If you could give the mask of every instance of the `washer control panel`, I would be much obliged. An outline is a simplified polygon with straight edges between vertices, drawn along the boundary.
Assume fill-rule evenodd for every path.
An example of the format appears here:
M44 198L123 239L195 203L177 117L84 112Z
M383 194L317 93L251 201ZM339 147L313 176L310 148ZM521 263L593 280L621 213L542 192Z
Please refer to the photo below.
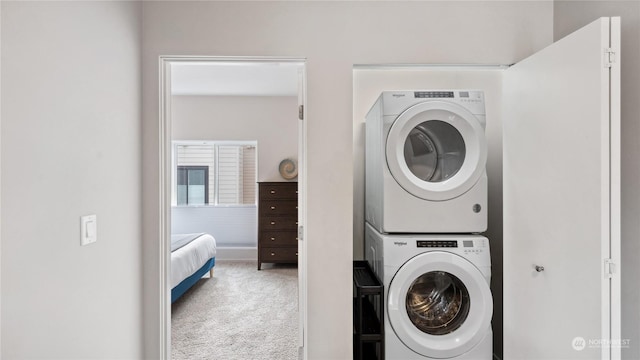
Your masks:
M464 254L478 254L482 253L486 250L487 246L485 239L462 239L458 240L416 240L416 248L458 248L463 251Z
M483 253L486 249L487 245L486 240L482 239L478 239L474 240L461 240L464 245L464 254L479 254Z
M452 240L454 241L438 240L417 240L417 247L420 248L457 248L458 246L458 241Z

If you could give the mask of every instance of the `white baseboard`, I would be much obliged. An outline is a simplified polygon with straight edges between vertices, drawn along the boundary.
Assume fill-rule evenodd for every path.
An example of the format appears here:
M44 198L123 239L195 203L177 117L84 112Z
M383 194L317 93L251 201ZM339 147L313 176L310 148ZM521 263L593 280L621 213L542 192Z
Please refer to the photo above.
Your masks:
M216 252L216 260L222 260L220 261L228 260L232 260L239 261L237 260L248 261L257 261L257 247L217 247Z

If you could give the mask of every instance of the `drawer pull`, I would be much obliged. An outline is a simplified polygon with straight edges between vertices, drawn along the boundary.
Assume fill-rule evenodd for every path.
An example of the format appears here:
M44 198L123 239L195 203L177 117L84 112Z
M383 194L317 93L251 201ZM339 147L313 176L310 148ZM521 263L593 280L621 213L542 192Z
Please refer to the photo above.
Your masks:
M276 190L270 190L270 194L276 194Z
M276 206L271 206L270 208L271 210L275 210L276 208Z
M275 221L271 221L270 224L270 225L274 225L277 223Z
M271 256L275 256L275 253L273 252L270 253Z
M298 252L296 252L296 256L298 256Z
M299 239L300 238L296 237L295 240L298 241Z
M298 225L298 221L296 221L295 224Z
M271 241L275 241L277 239L275 237L271 237L270 239Z

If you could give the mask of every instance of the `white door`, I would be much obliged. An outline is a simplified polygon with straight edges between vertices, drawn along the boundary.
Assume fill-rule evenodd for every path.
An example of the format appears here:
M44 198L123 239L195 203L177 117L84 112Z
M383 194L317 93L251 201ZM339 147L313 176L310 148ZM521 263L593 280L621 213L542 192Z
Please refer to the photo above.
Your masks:
M609 48L619 55L619 18L601 18L517 64L504 73L504 159L504 359L614 359L620 356L619 270L615 272L608 259L619 265L620 226L619 129L619 63L608 53Z

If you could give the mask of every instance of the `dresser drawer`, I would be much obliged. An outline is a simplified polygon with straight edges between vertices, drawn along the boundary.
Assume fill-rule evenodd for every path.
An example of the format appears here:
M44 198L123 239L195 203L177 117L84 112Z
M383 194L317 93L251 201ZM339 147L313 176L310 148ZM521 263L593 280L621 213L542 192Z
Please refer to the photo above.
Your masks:
M259 203L259 212L261 216L274 215L291 215L297 218L298 209L297 200L264 200Z
M259 241L261 246L267 247L272 246L297 246L297 231L262 231L259 236Z
M297 262L298 255L297 254L297 247L291 247L273 248L265 247L260 250L261 254L262 262Z
M261 183L259 189L259 196L260 200L286 199L297 200L297 183Z
M259 227L260 231L281 230L290 230L297 231L297 218L289 216L259 216Z

